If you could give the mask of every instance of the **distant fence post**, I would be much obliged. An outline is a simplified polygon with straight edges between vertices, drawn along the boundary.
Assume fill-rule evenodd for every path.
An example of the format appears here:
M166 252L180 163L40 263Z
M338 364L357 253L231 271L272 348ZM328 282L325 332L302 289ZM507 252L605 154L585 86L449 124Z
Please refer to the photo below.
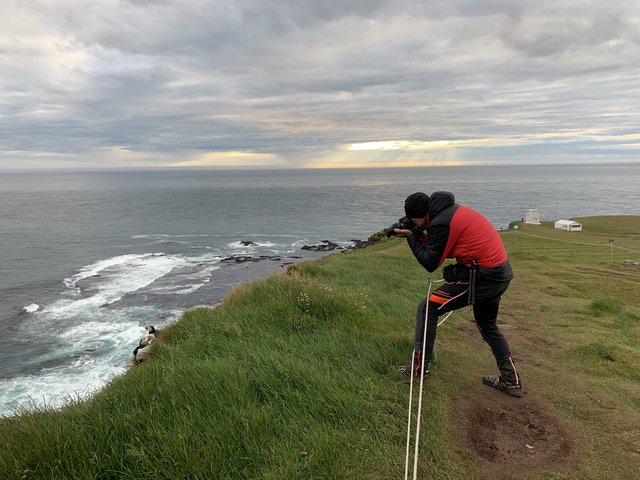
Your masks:
M610 249L611 263L615 262L614 261L613 250L613 245L614 239L610 239L608 243L609 243Z

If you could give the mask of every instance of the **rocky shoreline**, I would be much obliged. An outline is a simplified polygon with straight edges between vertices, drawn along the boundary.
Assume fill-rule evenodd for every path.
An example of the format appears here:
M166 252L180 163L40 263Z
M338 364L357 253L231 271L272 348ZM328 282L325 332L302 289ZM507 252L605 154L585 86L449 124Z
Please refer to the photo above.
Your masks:
M351 239L352 245L344 247L330 240L323 240L318 244L305 245L301 247L301 250L312 252L327 252L338 251L345 252L353 250L366 248L371 245L380 241L383 235L379 232L370 236L367 240ZM285 257L278 255L274 256L262 255L258 256L242 255L232 255L222 259L220 263L227 264L240 264L250 262L273 261L281 261L289 259L296 260L304 258L299 256L289 256ZM258 246L254 241L241 240L240 243L243 246Z

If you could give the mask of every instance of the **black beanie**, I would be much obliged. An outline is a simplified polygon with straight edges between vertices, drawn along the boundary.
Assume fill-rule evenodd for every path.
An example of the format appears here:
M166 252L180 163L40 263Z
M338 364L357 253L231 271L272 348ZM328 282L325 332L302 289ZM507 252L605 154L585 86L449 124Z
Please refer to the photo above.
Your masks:
M405 212L407 217L412 218L421 218L426 216L428 210L429 202L429 196L422 192L418 192L408 196L405 201Z

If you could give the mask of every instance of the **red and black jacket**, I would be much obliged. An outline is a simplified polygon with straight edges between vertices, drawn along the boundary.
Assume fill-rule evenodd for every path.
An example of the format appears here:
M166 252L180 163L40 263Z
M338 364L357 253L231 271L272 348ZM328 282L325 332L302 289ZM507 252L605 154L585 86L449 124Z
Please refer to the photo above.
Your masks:
M474 260L485 273L485 277L498 281L510 280L512 276L507 254L501 238L496 229L482 214L470 208L455 203L454 195L449 192L435 192L430 196L427 223L427 236L422 236L412 233L407 238L410 248L420 264L430 272L435 271L447 258L455 258L457 263L471 266Z

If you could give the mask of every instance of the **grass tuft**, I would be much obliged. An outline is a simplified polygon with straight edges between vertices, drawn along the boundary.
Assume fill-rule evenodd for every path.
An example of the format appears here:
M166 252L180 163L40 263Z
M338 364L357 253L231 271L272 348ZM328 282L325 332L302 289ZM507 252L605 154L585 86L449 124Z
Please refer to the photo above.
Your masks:
M600 341L596 341L584 346L578 347L575 350L577 354L584 356L582 357L586 359L590 358L601 359L610 362L615 362L616 358L613 352L614 350L613 345Z
M625 313L624 307L621 302L611 298L602 299L596 300L592 302L589 308L590 313L596 316L600 316L609 314L614 315L621 315Z

